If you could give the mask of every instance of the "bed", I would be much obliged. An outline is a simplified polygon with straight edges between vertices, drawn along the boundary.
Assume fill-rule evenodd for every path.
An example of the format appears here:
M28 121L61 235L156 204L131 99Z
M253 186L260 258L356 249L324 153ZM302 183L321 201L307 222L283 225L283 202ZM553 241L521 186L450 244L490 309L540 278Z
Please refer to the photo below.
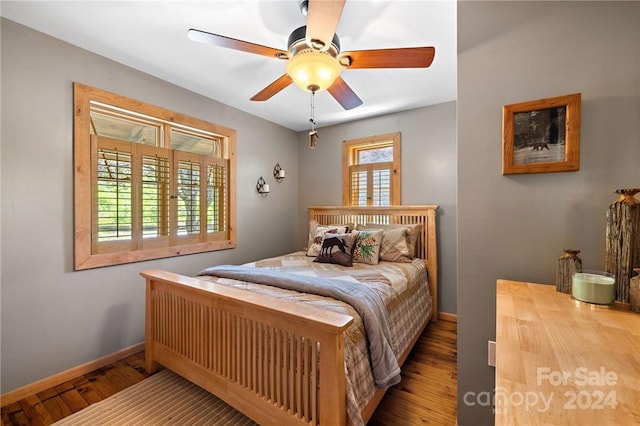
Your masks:
M225 275L224 267L206 268L200 275L192 277L159 270L148 270L140 273L146 280L146 305L145 368L151 373L162 365L211 392L260 424L315 425L366 424L388 387L395 382L379 382L381 367L380 356L371 343L379 337L358 337L371 331L373 322L366 309L327 297L262 284L252 278L258 273L284 283L294 276L304 277L305 285L315 285L317 281L333 282L339 290L361 281L378 293L388 309L388 325L380 340L387 342L398 366L402 364L429 321L437 321L437 280L436 205L423 206L363 207L309 207L309 221L319 227L346 226L360 230L360 235L371 235L380 229L412 228L414 258L401 262L382 260L376 265L358 262L351 267L315 262L306 250L227 269L247 275ZM361 358L368 355L367 370L363 370ZM404 319L398 319L403 311L412 320Z

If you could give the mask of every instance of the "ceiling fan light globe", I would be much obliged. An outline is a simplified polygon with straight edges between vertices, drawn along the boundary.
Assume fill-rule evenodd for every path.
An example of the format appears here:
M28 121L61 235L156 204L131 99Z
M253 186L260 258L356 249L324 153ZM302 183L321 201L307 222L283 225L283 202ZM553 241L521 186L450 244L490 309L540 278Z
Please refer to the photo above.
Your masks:
M325 53L310 51L303 51L295 55L287 64L286 72L292 79L297 86L306 91L320 91L329 88L340 74L342 69L338 61L333 57Z

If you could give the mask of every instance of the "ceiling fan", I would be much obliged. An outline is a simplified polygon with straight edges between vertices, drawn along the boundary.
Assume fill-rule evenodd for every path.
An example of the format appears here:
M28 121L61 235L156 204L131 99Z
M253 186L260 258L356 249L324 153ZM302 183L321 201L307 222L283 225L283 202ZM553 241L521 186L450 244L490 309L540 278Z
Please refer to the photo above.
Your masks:
M188 36L191 40L288 61L285 73L251 98L252 101L265 101L293 83L303 89L313 93L326 89L346 111L364 103L349 86L340 75L342 69L385 68L425 68L431 66L435 53L435 47L420 47L362 50L340 52L340 40L335 32L346 0L298 0L302 14L307 16L307 25L296 29L289 35L287 51L282 50L195 29L189 29Z

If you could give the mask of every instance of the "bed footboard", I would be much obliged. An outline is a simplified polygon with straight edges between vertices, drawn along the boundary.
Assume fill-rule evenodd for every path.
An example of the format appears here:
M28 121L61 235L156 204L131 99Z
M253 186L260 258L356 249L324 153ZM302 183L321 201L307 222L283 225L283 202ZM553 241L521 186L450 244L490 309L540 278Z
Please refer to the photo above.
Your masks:
M352 317L308 306L302 307L294 303L164 271L152 270L140 273L146 280L146 369L151 373L161 364L214 394L260 424L345 425L347 421L346 408L343 333L352 322Z

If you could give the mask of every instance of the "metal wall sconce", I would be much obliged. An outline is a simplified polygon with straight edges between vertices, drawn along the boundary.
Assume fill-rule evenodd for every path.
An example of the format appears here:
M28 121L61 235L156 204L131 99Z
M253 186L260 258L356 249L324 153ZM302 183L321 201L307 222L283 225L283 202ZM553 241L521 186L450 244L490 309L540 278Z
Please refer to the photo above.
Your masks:
M257 191L263 198L267 196L270 191L270 187L269 186L261 176L257 182L256 189Z
M282 167L278 164L276 164L273 170L273 174L276 181L280 183L281 181L285 179L285 170L281 168Z

